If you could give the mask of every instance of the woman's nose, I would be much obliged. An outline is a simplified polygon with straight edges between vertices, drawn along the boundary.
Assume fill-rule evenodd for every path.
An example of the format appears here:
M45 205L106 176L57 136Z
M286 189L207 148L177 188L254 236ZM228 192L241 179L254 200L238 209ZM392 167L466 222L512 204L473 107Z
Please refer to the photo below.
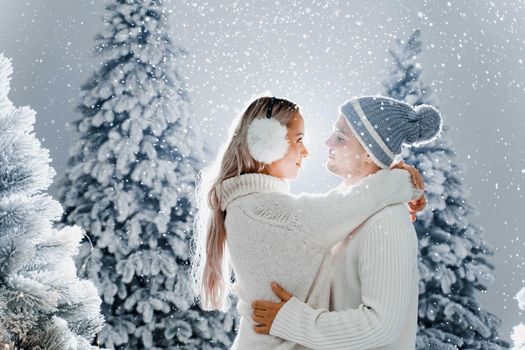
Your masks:
M305 146L303 145L302 149L302 153L300 154L304 157L307 157L309 154L309 152Z

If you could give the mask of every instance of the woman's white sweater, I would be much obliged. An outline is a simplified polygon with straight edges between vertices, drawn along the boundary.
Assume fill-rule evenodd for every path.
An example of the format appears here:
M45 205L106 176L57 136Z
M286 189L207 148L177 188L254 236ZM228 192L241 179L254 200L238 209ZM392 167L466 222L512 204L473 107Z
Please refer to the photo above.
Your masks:
M259 335L252 330L251 303L255 300L277 300L271 289L271 283L275 281L293 294L299 301L303 301L314 308L328 308L331 276L330 251L335 244L341 241L371 215L388 205L407 202L420 194L411 184L409 173L403 170L381 170L365 178L345 192L333 190L324 194L303 194L296 196L290 194L288 182L264 174L247 174L226 180L222 183L221 208L226 211L225 225L227 234L227 245L235 277L234 290L240 298L237 307L241 316L240 329L232 349L300 349L305 347L268 335Z

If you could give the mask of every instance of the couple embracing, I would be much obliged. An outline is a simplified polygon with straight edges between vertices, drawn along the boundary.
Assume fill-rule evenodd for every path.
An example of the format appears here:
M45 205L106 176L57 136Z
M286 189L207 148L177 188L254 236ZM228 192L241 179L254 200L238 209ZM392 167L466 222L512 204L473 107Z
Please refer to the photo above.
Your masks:
M343 179L341 185L326 193L292 195L288 185L297 175L308 152L304 144L305 122L297 105L287 100L273 97L261 97L254 100L233 124L232 132L211 167L203 174L195 240L194 281L203 309L227 310L230 293L236 293L241 321L233 349L251 350L264 349L414 349L417 329L418 277L417 261L418 243L413 224L415 213L425 207L424 186L421 175L414 168L397 161L403 145L411 146L426 143L436 138L443 126L439 111L428 105L413 106L387 97L367 96L351 99L341 105L331 136L326 141L328 151L327 170Z

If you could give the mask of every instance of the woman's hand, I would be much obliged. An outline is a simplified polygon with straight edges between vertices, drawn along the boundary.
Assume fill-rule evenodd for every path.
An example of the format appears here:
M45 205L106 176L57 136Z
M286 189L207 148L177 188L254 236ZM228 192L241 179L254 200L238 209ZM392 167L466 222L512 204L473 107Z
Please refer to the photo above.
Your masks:
M424 182L423 178L418 170L402 161L401 161L391 167L391 169L402 169L408 171L411 177L413 184L415 188L423 190L425 189ZM427 202L424 193L421 197L416 200L411 201L408 203L409 205L410 218L412 222L416 221L416 213L423 210L426 206Z
M418 170L412 166L407 164L402 161L399 161L399 162L391 166L390 169L400 169L408 171L411 177L412 182L415 188L419 189L424 190L424 182L423 178Z
M292 294L289 293L276 283L274 282L272 285L272 289L275 294L281 299L281 302L276 302L257 300L252 303L252 320L256 323L253 327L254 331L259 334L269 334L272 325L275 318L277 314L281 308L288 300L292 298Z
M412 201L408 203L410 215L411 222L415 222L417 218L416 217L416 213L423 210L426 206L427 202L425 195L423 194L419 199Z

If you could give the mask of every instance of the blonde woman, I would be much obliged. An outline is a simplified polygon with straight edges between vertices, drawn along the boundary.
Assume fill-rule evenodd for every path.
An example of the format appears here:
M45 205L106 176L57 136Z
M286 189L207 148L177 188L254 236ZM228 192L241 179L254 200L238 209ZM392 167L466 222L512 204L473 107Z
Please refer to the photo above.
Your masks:
M331 275L329 261L330 249L374 213L389 205L408 202L421 196L421 191L414 188L411 181L422 189L421 178L414 169L407 167L411 173L401 169L383 170L363 179L346 192L336 191L316 195L302 194L297 196L290 194L288 181L295 178L308 152L303 142L304 132L304 121L297 106L290 101L263 96L253 101L235 123L233 132L212 166L203 176L196 231L194 269L195 287L203 308L224 310L228 308L227 300L232 289L239 298L237 308L241 316L240 327L232 349L281 349L304 348L296 344L275 337L255 333L251 319L251 302L258 299L277 300L269 286L275 281L291 292L298 299L315 308L327 308ZM230 282L232 269L235 280L234 286Z

